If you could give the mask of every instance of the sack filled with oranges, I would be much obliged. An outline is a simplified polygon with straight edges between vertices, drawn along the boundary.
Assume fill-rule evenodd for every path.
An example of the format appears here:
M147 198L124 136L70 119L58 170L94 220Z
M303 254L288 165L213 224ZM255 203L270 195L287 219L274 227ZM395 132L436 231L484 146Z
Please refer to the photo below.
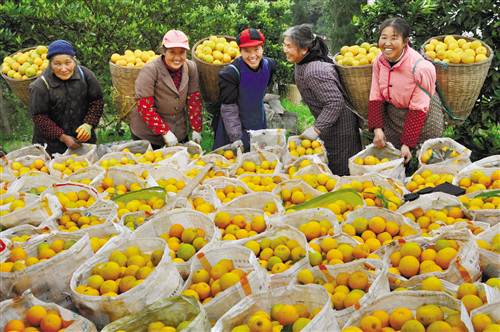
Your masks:
M402 181L405 179L405 170L402 157L401 156L401 152L397 150L389 141L384 148L377 148L372 144L368 145L365 149L348 159L350 175L363 175L369 173L375 173Z
M280 128L275 129L248 130L250 138L250 151L254 151L258 149L264 151L268 151L277 155L280 159L280 161L283 161L283 158L286 151L286 130Z
M328 165L328 160L327 153L325 148L324 143L321 139L317 139L312 141L308 139L303 139L299 136L289 136L287 143L287 151L284 157L284 164L288 165L294 162L301 157L306 156L314 156L318 157L321 162Z
M20 192L33 194L36 195L41 195L45 190L51 186L56 183L60 183L61 179L43 172L36 171L32 171L14 181L10 184L8 189L8 193L16 193Z
M54 200L50 200L50 206L46 199L44 199L37 195L29 193L18 192L16 193L7 193L0 196L0 228L2 230L14 227L19 225L26 224L37 226L48 220L52 213L57 213L59 206Z
M98 177L104 174L105 170L97 165L93 165L86 168L83 168L78 170L74 172L66 178L65 177L65 181L69 182L85 184L85 185L89 185L92 181L93 179Z
M118 143L120 144L114 144L110 146L111 151L119 152L121 151L130 152L134 154L138 153L139 154L143 154L147 151L153 150L152 149L151 144L149 141L145 140L133 140L133 141Z
M82 156L86 158L91 162L93 163L97 160L99 159L97 146L96 144L82 143L80 147L76 149L70 149L68 148L63 154L63 156L71 155L72 156Z
M282 214L284 210L281 200L275 195L269 192L254 192L242 196L235 199L225 205L225 208L243 208L258 209L263 211L265 215L269 216Z
M28 156L35 156L40 158L41 159L46 160L50 160L50 157L43 146L39 144L35 144L27 146L26 146L16 150L10 152L6 155L6 159L10 161L14 160L21 157Z
M447 166L449 165L465 167L471 163L470 159L471 151L467 148L454 140L446 137L439 138L427 139L422 145L418 153L419 166L430 164L439 164Z
M27 290L20 296L14 299L7 300L0 303L0 326L3 331L33 331L48 332L64 330L66 332L97 332L97 330L92 322L78 314L54 303L45 302L35 297L31 291Z

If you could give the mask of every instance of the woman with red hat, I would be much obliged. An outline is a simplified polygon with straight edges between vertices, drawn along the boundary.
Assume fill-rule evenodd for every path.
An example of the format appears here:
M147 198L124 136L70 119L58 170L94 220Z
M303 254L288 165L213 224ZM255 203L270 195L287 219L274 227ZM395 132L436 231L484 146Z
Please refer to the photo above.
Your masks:
M192 133L192 140L199 144L201 140L202 123L201 112L202 107L197 67L193 61L187 59L187 52L189 48L188 37L180 30L170 30L165 34L162 44L162 56L147 64L142 68L136 80L135 85L137 104L136 110L131 112L130 127L134 139L148 140L154 149L160 148L164 145L173 146L180 142L186 141L188 134L188 122Z
M267 87L270 85L272 76L276 68L276 62L272 59L263 56L263 45L266 37L258 30L249 28L242 31L237 38L241 56L237 58L230 64L221 70L219 74L220 102L221 100L220 115L215 133L214 149L231 143L234 148L244 146L245 151L249 151L249 136L247 130L265 129L267 125L263 102Z

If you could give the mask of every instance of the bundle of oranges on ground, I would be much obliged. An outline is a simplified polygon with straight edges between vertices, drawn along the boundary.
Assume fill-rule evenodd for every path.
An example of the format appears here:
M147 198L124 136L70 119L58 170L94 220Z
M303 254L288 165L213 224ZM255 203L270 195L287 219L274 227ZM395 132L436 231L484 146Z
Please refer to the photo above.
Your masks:
M222 203L227 203L231 201L235 198L239 197L247 193L245 189L246 188L244 188L240 186L228 185L223 188L217 189L216 190L216 194L219 199Z
M319 154L323 153L324 149L320 141L316 140L303 139L299 141L294 140L290 140L288 144L288 150L291 156L296 158L301 157L305 155L310 155Z
M298 272L297 277L297 281L301 284L321 284L329 294L332 302L332 306L337 310L341 310L352 306L359 303L361 299L368 291L371 285L369 280L367 271L355 271L351 273L343 272L340 273L335 276L331 276L331 280L326 283L323 279L315 278L312 272L306 268Z
M236 171L236 175L238 176L242 174L271 174L273 173L278 162L277 160L271 161L266 160L262 160L260 163L248 160L245 160L242 164Z
M290 177L294 177L295 173L299 170L308 166L312 165L312 161L309 159L303 159L297 164L288 168L287 173Z
M210 36L207 40L205 40L196 47L195 52L196 57L205 62L218 65L225 64L232 62L234 59L240 55L240 51L237 43L233 41L228 42L225 37Z
M153 164L170 157L174 154L170 153L164 153L166 152L161 150L157 150L153 151L149 150L142 154L138 153L134 154L135 158L136 157L138 162L142 164ZM126 152L125 149L124 152Z
M332 191L335 187L337 182L335 178L329 174L323 173L317 174L305 174L298 176L294 176L294 178L299 178L315 189L323 193Z
M296 262L305 257L306 253L304 248L301 247L298 241L289 238L285 236L278 237L261 239L257 241L250 241L245 244L246 247L252 250L259 259L260 265L273 274L284 272Z
M11 56L4 57L1 69L2 73L12 79L23 80L38 76L48 67L49 62L47 58L48 50L46 46L38 46L35 48L25 52L18 52Z
M411 192L417 191L427 187L434 187L440 184L447 182L451 184L454 178L453 174L447 173L433 173L432 170L427 169L418 174L414 174L406 185L406 188Z
M201 197L194 197L196 198L192 199L192 203L194 210L207 214L215 211L215 206L214 208L213 204Z
M37 256L29 256L23 247L17 246L11 249L8 260L4 262L0 263L0 272L12 272L21 271L28 267L47 260L64 251L70 248L75 242L74 240L55 239L51 243L45 242L38 244L37 249Z
M80 191L57 192L56 196L63 207L67 209L70 208L75 208L90 207L96 202L96 198L91 195L87 190L78 190Z
M310 220L305 222L297 228L305 235L307 240L311 241L322 236L329 235L333 235L333 227L329 220L325 219L319 221L315 220Z
M348 326L343 328L341 332L361 332L382 331L383 328L389 331L399 331L403 332L416 331L434 332L453 331L464 332L469 331L461 319L460 312L447 307L435 304L425 304L417 308L415 312L405 307L400 307L396 308L390 312L383 310L377 310L372 312L368 315L364 315L356 326Z
M134 68L142 68L145 64L150 62L159 57L155 52L151 50L145 51L139 49L133 50L135 51L130 50L126 50L123 55L114 52L111 56L110 61L118 66Z
M478 246L483 249L491 251L500 254L500 233L497 233L489 242L485 240L479 239L477 241Z
M401 194L401 190L391 189L387 188L380 185L376 185L371 181L362 181L354 180L349 183L342 184L340 187L342 189L353 189L359 192L362 196L367 206L371 206L384 207L392 211L397 210L403 203L402 199L398 196Z
M176 193L181 190L185 187L185 182L182 180L174 178L167 178L163 179L157 179L157 181L158 185L164 188L167 192Z
M476 284L472 283L465 282L465 283L460 284L456 293L456 297L461 300L465 307L469 313L473 310L487 303L486 293L485 293L484 289L480 289Z
M234 267L233 261L229 259L222 259L208 270L202 269L197 270L192 274L191 285L181 294L189 296L194 296L199 301L203 303L207 303L221 292L240 282L241 279L247 276L247 272Z
M168 231L159 236L166 241L170 251L170 255L174 262L181 263L188 261L192 256L207 244L206 234L203 229L194 227L186 228L180 224L173 224Z
M101 168L107 169L111 167L118 167L137 164L136 163L136 161L128 157L124 156L119 159L113 158L101 160L98 164Z
M87 228L93 226L101 224L106 221L98 216L94 215L83 214L79 212L71 212L65 211L57 220L58 228L60 231L67 232L72 232Z
M459 245L457 241L453 240L440 239L433 245L423 249L419 243L413 242L407 242L401 245L399 249L393 252L390 256L390 262L392 266L388 272L410 278L414 276L434 272L442 272L447 270L452 260L458 255Z
M500 331L500 320L494 320L491 316L491 315L485 313L481 313L474 315L471 320L475 331L476 332L493 332Z
M139 227L145 222L146 218L144 215L132 214L125 216L124 221L124 225L128 228L133 231L137 228Z
M305 328L309 323L322 309L318 307L310 311L304 304L276 304L272 306L270 314L263 310L256 311L246 320L244 324L239 325L232 328L230 332L248 332L277 331L289 331L298 332Z
M313 197L312 194L303 192L302 188L298 187L294 187L290 189L283 189L281 192L281 198L283 202L283 206L286 208L301 204L309 200Z
M380 247L398 239L413 235L417 233L413 228L405 224L399 225L395 220L387 220L381 216L375 216L369 219L362 217L358 217L350 223L343 223L342 228L343 232L354 238L359 242L367 244L370 248L370 251L374 251Z
M256 235L266 230L267 226L263 215L256 215L250 220L242 214L238 214L232 215L228 212L224 211L220 211L215 215L214 220L215 225L221 230L222 236L222 240L234 240L246 238Z
M466 193L470 193L482 190L493 189L500 189L500 169L497 169L490 174L492 175L488 175L482 170L476 170L471 173L470 176L466 176L462 177L459 181L459 186L465 189Z
M375 165L388 162L390 161L390 159L386 157L381 159L373 155L369 155L365 157L357 157L354 159L354 163L360 165Z
M118 217L120 218L124 215L131 212L142 211L151 214L155 210L161 209L165 204L165 200L156 196L154 196L148 199L134 199L126 203L122 201L117 201L118 209Z
M431 39L428 43L424 45L425 53L427 58L433 61L439 61L456 64L466 64L477 63L485 61L489 56L487 48L483 46L480 40L476 39L469 41L467 39L458 37L458 41L453 35L446 35L442 41L435 38Z
M309 253L309 259L311 266L317 266L321 264L328 265L344 264L354 260L367 258L380 259L378 255L374 254L367 244L356 244L346 243L342 241L339 241L335 238L329 237L325 237L318 240L315 240L310 243L311 250Z
M86 295L93 296L115 296L124 293L142 283L154 270L160 261L163 255L163 249L157 249L150 253L143 253L139 247L135 246L131 246L122 251L118 250L113 251L108 257L107 261L96 264L92 269L92 273L85 282L76 287L76 292Z
M431 232L440 228L445 225L451 225L460 222L466 222L471 220L465 215L460 206L450 206L445 208L437 210L438 209L430 209L424 212L423 208L417 208L409 212L404 213L405 217L417 223L422 231L423 235L427 235Z
M111 234L113 235L108 235L100 237L95 236L90 238L90 244L93 251L95 253L103 247L112 237L116 236L116 234Z
M466 206L468 210L474 211L475 210L496 209L500 209L500 197L496 196L492 196L488 197L478 196L471 198L464 195L459 197L460 202Z
M0 206L8 205L8 207L9 208L0 210L0 216L1 216L5 215L14 211L25 207L26 205L26 201L25 203L24 197L21 196L17 197L13 195L9 195L7 196L2 197L4 198L0 198Z
M76 161L71 158L69 158L61 162L57 162L53 163L52 167L56 170L60 171L62 174L66 175L70 175L77 171L78 170L89 166L88 162L84 160L80 161Z
M341 199L340 199L328 204L326 208L333 212L336 216L339 221L341 222L345 220L348 214L349 213L355 210L359 206L354 206L351 204Z
M237 153L234 151L230 149L225 149L227 150L222 149L216 152L216 153L223 156L224 157L231 163L237 162L236 161Z
M38 171L43 172L48 174L49 170L47 166L45 161L42 159L37 159L29 164L24 164L18 161L16 161L11 164L11 169L13 174L17 177L19 177L29 172L34 171Z
M252 176L245 176L240 179L252 190L258 192L264 191L269 192L273 191L279 183L283 182L284 178L280 176L262 175L256 175Z
M335 57L337 64L344 66L360 66L372 64L380 50L376 45L364 42L359 45L344 46L340 49L340 53Z
M436 144L435 146L426 150L421 156L420 161L424 164L433 164L439 162L446 161L444 160L457 157L460 155L457 150L448 146L444 144Z
M7 332L54 332L63 331L72 324L72 321L64 321L60 314L57 310L47 308L40 305L35 305L28 308L25 313L24 319L19 319L9 320L5 326L4 326L2 331Z

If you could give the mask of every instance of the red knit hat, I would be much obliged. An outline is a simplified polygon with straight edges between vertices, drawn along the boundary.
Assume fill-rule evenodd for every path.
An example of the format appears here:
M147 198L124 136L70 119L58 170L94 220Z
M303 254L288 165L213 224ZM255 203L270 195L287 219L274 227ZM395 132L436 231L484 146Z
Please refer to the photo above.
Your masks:
M259 46L260 45L264 44L265 40L265 38L263 34L258 30L253 28L247 28L241 32L237 38L237 43L240 48L251 47Z

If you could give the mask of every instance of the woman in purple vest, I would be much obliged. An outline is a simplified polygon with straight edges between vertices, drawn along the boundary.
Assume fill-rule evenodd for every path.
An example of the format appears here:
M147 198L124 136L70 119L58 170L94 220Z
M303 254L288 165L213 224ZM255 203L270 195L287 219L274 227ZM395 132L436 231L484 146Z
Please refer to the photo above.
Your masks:
M233 148L244 146L245 151L249 151L249 137L247 130L265 129L267 127L263 101L267 88L271 81L272 75L276 68L276 62L272 59L263 56L263 46L265 38L261 32L253 28L249 28L242 31L237 38L237 42L240 48L241 56L235 59L233 63L225 67L219 74L220 99L221 103L220 114L215 132L214 149L231 143Z

